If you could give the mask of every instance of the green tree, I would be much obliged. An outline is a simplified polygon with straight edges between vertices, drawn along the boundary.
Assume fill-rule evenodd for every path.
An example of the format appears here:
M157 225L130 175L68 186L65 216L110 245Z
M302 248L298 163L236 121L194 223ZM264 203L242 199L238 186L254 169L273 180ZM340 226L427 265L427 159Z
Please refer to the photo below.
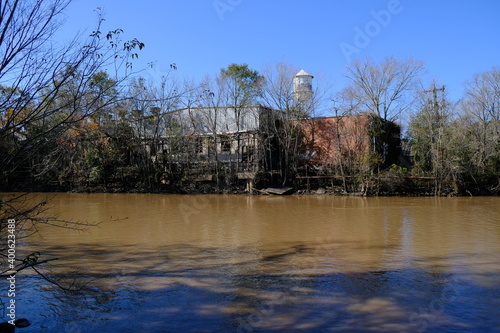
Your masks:
M233 109L234 115L234 122L236 126L236 131L239 132L244 118L248 116L258 116L247 114L249 106L256 104L259 98L262 94L262 86L264 82L264 78L255 70L250 70L247 64L236 64L232 63L225 69L221 69L220 74L217 79L218 89L218 101L224 104L217 107L229 107ZM241 150L241 138L239 133L237 133L236 142L237 140L236 150L239 154ZM236 160L236 169L239 169L239 159Z
M429 175L433 177L434 181L434 195L441 195L446 184L456 183L459 171L456 155L456 142L457 136L453 134L453 129L451 125L454 123L453 114L453 104L448 101L445 94L445 87L437 88L435 82L429 90L423 91L421 97L421 109L411 120L408 133L411 139L410 143L414 154L415 161L414 174L419 175Z
M227 105L239 108L247 106L256 103L258 99L262 94L262 88L264 80L264 77L260 75L256 70L250 70L247 64L233 64L235 63L229 65L226 69L221 69L219 78L220 84L224 87L227 100Z
M25 167L31 167L33 160L40 160L41 156L50 154L55 142L64 140L66 134L73 129L76 124L97 114L111 104L102 102L102 92L112 90L111 86L118 87L132 71L131 59L137 57L137 51L145 45L136 39L125 41L121 40L122 29L112 30L106 34L102 33L104 18L99 15L97 24L93 32L81 43L78 38L65 45L52 43L56 32L59 28L61 15L70 2L69 0L1 0L0 5L0 80L3 84L0 95L0 144L8 143L8 154L0 154L0 186L4 189L20 189L21 180L31 186L37 175L30 172L24 172ZM38 207L24 207L20 197L8 198L0 196L0 229L4 229L7 219L16 219L18 226L41 222L62 226L78 227L80 224L54 219L37 219ZM89 92L96 82L95 77L104 68L115 68L113 82L101 92L93 96ZM25 260L19 259L16 270L20 271L28 267ZM46 164L44 172L54 169L58 164Z

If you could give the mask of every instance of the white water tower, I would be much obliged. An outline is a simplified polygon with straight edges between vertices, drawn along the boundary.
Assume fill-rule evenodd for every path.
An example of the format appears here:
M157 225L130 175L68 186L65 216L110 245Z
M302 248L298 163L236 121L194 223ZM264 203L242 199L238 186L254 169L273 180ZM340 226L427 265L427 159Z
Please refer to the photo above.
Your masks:
M294 98L301 103L307 102L311 98L313 94L312 85L312 80L314 77L302 69L293 77L293 86L294 84L293 94Z

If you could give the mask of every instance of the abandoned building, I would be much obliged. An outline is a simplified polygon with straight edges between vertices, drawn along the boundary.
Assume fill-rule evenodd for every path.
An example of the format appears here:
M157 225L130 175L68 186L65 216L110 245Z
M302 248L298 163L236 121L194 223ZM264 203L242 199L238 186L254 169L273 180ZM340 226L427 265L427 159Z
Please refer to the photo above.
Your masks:
M372 114L356 114L352 115L331 117L320 117L300 120L299 124L302 134L302 146L300 159L303 164L333 169L341 164L358 163L376 155L383 160L378 162L385 166L389 166L398 162L400 154L400 127L393 122L385 121Z
M247 180L247 189L251 190L257 174L268 174L272 180L276 173L283 184L297 175L288 173L291 169L289 163L295 163L331 174L335 174L339 165L355 164L376 154L383 161L379 165L388 166L397 162L400 154L400 129L397 125L370 114L360 114L338 117L320 117L297 120L288 119L285 112L259 105L237 107L188 107L160 114L158 111L153 118L136 124L136 129L140 134L153 161L163 166L169 178L175 174L193 181L216 181L234 179ZM294 76L294 89L293 94L298 106L308 101L313 95L311 81L313 76L302 70ZM291 147L287 139L299 138L300 144L292 151L285 151ZM282 137L285 126L289 130L293 128L294 134L287 133L287 138Z
M143 139L151 156L156 162L164 164L168 168L184 168L191 178L200 181L213 181L223 170L225 175L231 174L236 175L240 179L254 179L256 173L263 170L271 170L276 166L279 159L279 148L272 134L279 130L280 122L280 112L260 105L241 107L199 107L183 108L160 115L157 122L143 127Z

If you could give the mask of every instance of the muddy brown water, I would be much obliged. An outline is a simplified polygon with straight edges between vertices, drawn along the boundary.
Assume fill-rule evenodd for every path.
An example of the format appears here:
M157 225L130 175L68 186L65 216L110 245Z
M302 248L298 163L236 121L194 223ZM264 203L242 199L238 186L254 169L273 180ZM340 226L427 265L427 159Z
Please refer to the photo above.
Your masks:
M66 293L33 272L19 273L17 280L17 316L28 318L33 324L22 332L387 332L499 332L500 321L500 198L373 198L314 196L234 196L214 195L188 196L145 194L56 194L51 196L46 213L61 219L101 224L82 231L40 225L38 233L18 242L18 253L42 252L41 259L60 258L38 268L47 277L64 284L86 285L81 293ZM32 195L31 200L41 199L45 194Z

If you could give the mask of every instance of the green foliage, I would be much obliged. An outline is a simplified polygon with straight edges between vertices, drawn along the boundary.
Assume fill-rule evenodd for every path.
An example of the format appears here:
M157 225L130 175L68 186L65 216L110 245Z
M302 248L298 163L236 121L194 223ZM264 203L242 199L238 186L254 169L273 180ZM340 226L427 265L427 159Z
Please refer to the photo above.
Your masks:
M96 166L91 168L88 178L90 183L94 185L96 185L102 183L104 179L104 170L102 166Z
M249 87L254 85L262 78L256 70L250 70L247 64L241 64L239 65L234 63L229 65L227 69L221 69L221 75L232 78L240 85L240 88Z
M392 173L407 173L409 172L408 168L406 168L401 166L395 165L397 164L392 164L389 169Z
M186 134L190 129L177 119L168 119L168 112L182 104L195 106L205 102L196 87L165 91L166 79L157 87L142 78L124 81L132 65L145 45L137 39L122 40L123 29L115 29L103 34L101 30L102 17L87 41L81 46L71 45L51 53L52 47L45 47L58 25L51 16L61 12L60 1L16 1L20 8L5 6L5 14L14 11L10 23L2 26L2 50L16 50L14 57L0 56L0 77L13 87L0 85L0 171L2 184L24 178L43 184L56 180L77 189L88 185L99 186L111 184L153 186L164 177L194 179L190 167L203 174L215 171L221 180L236 182L233 163L210 165L212 156L201 156L195 132ZM422 105L411 121L409 133L416 163L414 169L420 173L432 175L441 180L456 178L459 173L468 173L469 177L500 175L500 123L498 107L499 72L494 70L475 78L467 94L468 123L462 127L452 121L444 106L435 109L435 103ZM346 151L345 177L353 180L353 187L360 185L367 189L387 163L384 159L384 144L391 133L383 120L394 119L411 106L408 93L422 69L422 64L411 59L404 61L389 58L378 64L368 60L355 62L348 70L350 83L343 95L347 113L370 111L382 118L374 118L369 132L371 148L365 154L358 147ZM310 109L303 109L294 104L292 92L292 75L277 85L273 97L286 117L278 121L270 116L260 142L259 154L265 155L269 169L280 168L285 182L294 176L297 171L301 133L289 117L300 119L310 115ZM233 107L238 126L245 106L257 103L263 94L264 77L244 64L233 63L220 70L217 94L207 89L202 94L210 96L214 106L228 106ZM392 176L404 176L408 170L392 164L387 172ZM124 77L109 75L103 68L125 68ZM235 150L241 153L239 139ZM214 136L212 142L214 147L218 139ZM193 135L194 140L188 140L186 135ZM125 94L121 89L125 87L130 88Z
M410 143L414 156L415 164L413 169L417 172L427 172L432 170L432 159L431 152L433 136L433 132L432 127L434 126L432 119L428 120L428 110L424 109L411 119L410 125L408 133L410 137Z
M247 105L256 101L256 99L262 95L262 88L264 80L264 77L260 75L257 71L249 69L247 64L241 64L239 65L234 63L229 65L226 69L221 69L220 78L221 81L226 84L229 90L229 96L232 101L232 104L236 106L242 106Z

